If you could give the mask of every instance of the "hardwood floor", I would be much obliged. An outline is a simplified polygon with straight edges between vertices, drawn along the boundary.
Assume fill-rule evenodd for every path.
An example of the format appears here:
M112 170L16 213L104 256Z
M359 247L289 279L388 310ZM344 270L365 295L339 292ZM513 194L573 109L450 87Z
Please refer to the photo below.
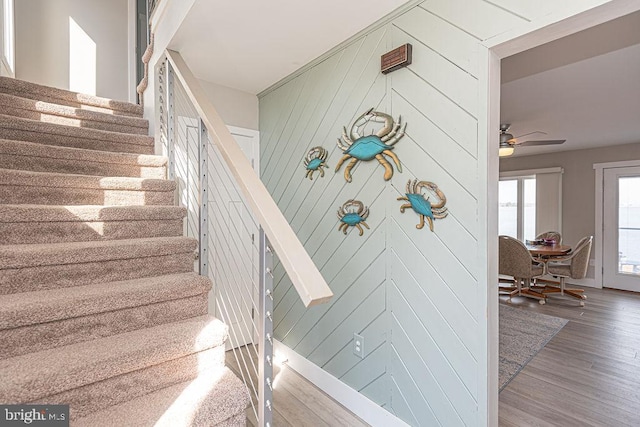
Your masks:
M621 291L586 288L587 299L584 307L579 307L577 300L553 296L549 297L547 304L539 305L537 301L521 297L513 297L512 307L538 312L568 319L569 323L537 354L499 395L499 425L506 427L543 426L635 426L640 426L640 294ZM274 423L276 427L303 426L367 426L363 421L285 365L274 373L275 382L274 397L275 408ZM248 375L241 358L239 365L231 350L227 354L227 364L240 375ZM249 427L258 425L253 411L250 407L247 411ZM249 366L249 354L255 360L255 352L252 347L244 347L243 353ZM501 297L502 304L507 298Z
M550 296L545 305L539 305L537 301L514 296L511 306L569 319L569 323L536 355L499 395L499 426L640 426L640 294L622 291L586 288L584 293L588 296L585 307L578 307L578 300L554 296ZM506 298L501 297L501 303L505 303Z
M284 365L280 368L274 368L274 427L323 426L348 426L359 427L368 425L344 407L290 368ZM234 355L232 351L227 351L226 357L227 365L241 378L251 378L257 391L256 375L252 368L250 358L257 365L256 353L253 347L249 345L242 348L242 354ZM247 410L247 426L258 426L254 411L251 406ZM245 361L248 368L245 368Z

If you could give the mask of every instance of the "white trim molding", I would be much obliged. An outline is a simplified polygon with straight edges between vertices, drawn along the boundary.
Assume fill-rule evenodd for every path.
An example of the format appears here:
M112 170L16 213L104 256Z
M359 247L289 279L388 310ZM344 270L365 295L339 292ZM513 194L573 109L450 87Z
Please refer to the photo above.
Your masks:
M308 360L277 340L274 340L275 361L281 361L301 375L367 423L373 426L396 427L408 427L407 424L380 406Z
M552 167L550 168L532 169L524 170L504 171L499 174L500 178L523 177L533 176L538 174L553 173L558 173L562 174L564 172L563 168L559 167Z
M595 250L595 287L599 288L603 288L604 262L603 258L604 254L603 247L604 240L603 231L604 223L603 216L604 202L603 204L604 190L604 170L616 168L635 167L640 166L640 160L628 160L630 161L609 162L592 164L595 171L595 234L594 238Z

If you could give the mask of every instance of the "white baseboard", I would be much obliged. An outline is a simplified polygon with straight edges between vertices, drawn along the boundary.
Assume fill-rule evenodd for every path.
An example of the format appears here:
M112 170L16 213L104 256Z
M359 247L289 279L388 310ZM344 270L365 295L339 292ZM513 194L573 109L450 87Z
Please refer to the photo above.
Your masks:
M581 286L595 288L601 288L601 286L598 286L595 279L593 278L584 278L586 279L577 280L571 279L569 283L572 285L576 285Z
M384 409L377 404L322 369L277 340L274 340L274 344L275 360L287 360L286 364L301 375L348 409L367 423L373 426L396 427L408 427L407 424Z

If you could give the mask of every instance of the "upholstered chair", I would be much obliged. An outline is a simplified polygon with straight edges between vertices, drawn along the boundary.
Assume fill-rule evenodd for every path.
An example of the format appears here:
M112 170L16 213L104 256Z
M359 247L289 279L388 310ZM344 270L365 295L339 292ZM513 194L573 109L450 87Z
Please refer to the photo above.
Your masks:
M554 240L557 244L561 244L562 242L562 238L561 233L554 231L547 231L536 236L536 240L546 239L550 239Z
M512 295L516 294L537 299L540 304L545 304L546 295L531 289L531 281L536 278L544 275L544 266L533 259L525 245L520 241L514 238L507 236L499 236L499 274L514 277L514 287L500 287L500 293L509 295L509 303L511 300Z
M576 298L580 300L580 306L584 306L584 300L586 296L583 289L565 289L565 282L567 278L578 280L585 278L588 267L593 238L593 236L587 236L580 240L573 250L568 256L551 260L547 264L547 269L548 273L560 279L559 286L553 286L547 285L541 292L545 294L558 293L561 295L567 295Z

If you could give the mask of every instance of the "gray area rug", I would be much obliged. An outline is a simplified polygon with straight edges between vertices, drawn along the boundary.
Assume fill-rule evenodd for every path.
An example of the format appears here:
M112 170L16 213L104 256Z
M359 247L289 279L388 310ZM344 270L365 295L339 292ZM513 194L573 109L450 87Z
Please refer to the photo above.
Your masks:
M548 342L567 324L569 320L511 307L504 304L499 304L499 390L501 391Z

